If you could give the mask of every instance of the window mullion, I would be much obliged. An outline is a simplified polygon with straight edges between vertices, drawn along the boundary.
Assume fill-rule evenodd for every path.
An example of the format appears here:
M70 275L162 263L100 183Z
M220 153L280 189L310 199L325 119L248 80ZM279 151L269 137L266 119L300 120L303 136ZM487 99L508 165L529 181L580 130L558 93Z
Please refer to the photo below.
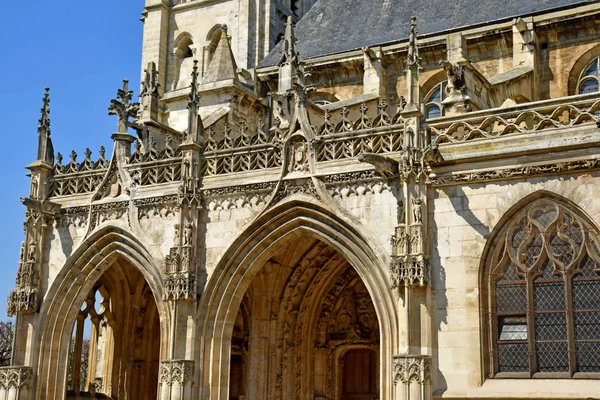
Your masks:
M576 371L576 358L575 335L572 290L572 274L567 272L568 273L563 274L565 282L565 300L566 312L567 334L568 346L569 368L570 377L572 377Z
M530 378L537 370L537 362L535 342L535 328L534 324L535 318L534 295L533 286L533 277L529 274L527 274L527 281L526 283L527 287L526 291L527 299L527 311L526 309L527 326L528 352L529 360Z

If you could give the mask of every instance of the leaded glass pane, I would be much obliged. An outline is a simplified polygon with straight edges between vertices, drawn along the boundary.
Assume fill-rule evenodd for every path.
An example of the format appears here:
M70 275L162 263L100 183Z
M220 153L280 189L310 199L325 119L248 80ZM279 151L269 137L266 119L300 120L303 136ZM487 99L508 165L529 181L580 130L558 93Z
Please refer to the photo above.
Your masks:
M576 342L576 352L577 371L582 372L600 372L600 342L596 341L597 342Z
M600 341L600 310L595 312L581 312L575 311L574 315L575 329L575 341L584 341L589 340L596 341Z
M574 309L588 310L595 309L600 310L600 280L586 280L575 278L573 281L573 305Z
M562 312L558 312L550 313L546 312L542 313L535 313L535 337L536 341L557 341L566 340L567 336L566 319L566 315L564 311Z
M527 340L527 325L525 316L517 316L515 317L501 317L499 320L499 340L504 341L518 341Z
M528 345L525 343L517 343L511 344L498 344L498 358L499 372L525 372L529 371Z
M538 371L543 372L569 372L568 349L568 343L564 341L562 342L536 342Z
M498 313L518 313L526 311L526 286L523 284L499 284L496 289L496 297L497 301L496 305Z

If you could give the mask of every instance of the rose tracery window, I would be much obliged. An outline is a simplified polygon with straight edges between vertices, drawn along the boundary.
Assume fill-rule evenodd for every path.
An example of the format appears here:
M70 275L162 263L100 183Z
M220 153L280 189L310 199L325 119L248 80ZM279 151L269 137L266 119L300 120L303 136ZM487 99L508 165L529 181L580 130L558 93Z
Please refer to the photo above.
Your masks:
M489 359L491 376L524 377L540 376L557 377L584 377L600 373L600 246L597 231L588 223L562 205L548 199L539 199L526 206L500 232L496 239L495 249L491 252L488 280L489 339L490 348Z

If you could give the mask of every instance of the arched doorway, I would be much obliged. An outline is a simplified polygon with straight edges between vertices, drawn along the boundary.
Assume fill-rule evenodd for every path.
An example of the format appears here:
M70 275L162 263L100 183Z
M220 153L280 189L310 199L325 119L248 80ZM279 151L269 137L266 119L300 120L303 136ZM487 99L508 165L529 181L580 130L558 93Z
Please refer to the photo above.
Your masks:
M157 399L160 340L159 317L157 307L150 288L141 273L124 258L117 258L108 269L94 284L78 312L69 348L69 363L67 371L67 399L77 399L87 397L114 398Z
M296 382L295 371L307 371L299 389L301 399L318 399L323 397L314 395L317 380L325 381L312 356L324 359L327 352L322 348L318 356L315 348L319 309L337 274L356 274L359 283L365 287L376 315L379 345L377 357L378 395L381 400L392 400L392 356L398 353L398 317L395 301L389 288L388 261L384 259L385 249L367 239L360 230L360 222L341 218L329 210L322 204L303 195L296 195L257 217L223 253L206 286L198 311L198 337L203 337L204 343L197 356L201 361L201 368L197 368L198 396L223 400L228 400L231 387L231 363L238 363L246 377L240 381L261 385L263 391L280 386L283 399L285 388ZM299 369L283 371L283 354L285 334L279 340L272 358L268 358L258 367L273 370L275 364L281 365L281 374L271 374L269 383L254 383L249 365L251 353L261 347L253 347L250 338L250 321L257 320L264 326L283 332L286 325L278 322L279 314L266 320L255 312L252 318L240 319L240 313L245 311L241 305L254 295L255 287L268 287L261 283L275 269L298 269L290 266L300 264L277 261L284 255L296 254L290 249L296 245L324 246L338 255L331 255L340 265L334 269L332 263L326 271L338 273L327 278L311 277L311 289L292 292L310 296L313 301L304 302L297 313L295 328L288 324L294 338L310 338L294 345L305 356L295 362ZM232 359L236 329L239 333L242 327L248 331L248 358ZM338 362L332 369L337 371L331 386L335 388L341 381ZM338 361L346 349L339 347L333 359ZM251 399L249 387L237 397ZM281 293L281 286L291 287L282 278L276 282ZM276 337L269 333L267 343L273 349L272 338ZM291 383L284 383L284 375L293 378ZM289 306L282 315L294 314ZM297 251L296 260L309 249L305 248L305 252ZM261 377L267 380L268 373L263 371ZM274 398L270 391L265 398ZM294 351L290 350L287 355L293 357ZM317 268L307 268L312 274ZM326 255L316 256L315 262ZM304 278L298 277L298 282L305 282Z
M229 383L229 400L237 400L258 398L281 399L312 399L369 400L379 397L379 351L380 331L374 306L367 289L357 272L339 252L319 239L304 235L284 246L273 254L254 277L244 296L237 315L232 335Z

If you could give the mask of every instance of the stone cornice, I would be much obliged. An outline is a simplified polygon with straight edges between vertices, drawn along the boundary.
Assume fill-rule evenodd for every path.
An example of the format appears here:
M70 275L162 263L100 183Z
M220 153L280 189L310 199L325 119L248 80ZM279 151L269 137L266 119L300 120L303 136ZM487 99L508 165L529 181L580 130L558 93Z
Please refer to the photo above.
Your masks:
M439 186L454 185L464 183L475 183L487 181L495 181L513 179L520 179L525 177L543 175L552 175L581 172L600 169L600 159L595 157L588 159L545 164L541 165L522 166L518 167L480 171L476 171L463 173L442 175L429 178L429 183L434 186Z

